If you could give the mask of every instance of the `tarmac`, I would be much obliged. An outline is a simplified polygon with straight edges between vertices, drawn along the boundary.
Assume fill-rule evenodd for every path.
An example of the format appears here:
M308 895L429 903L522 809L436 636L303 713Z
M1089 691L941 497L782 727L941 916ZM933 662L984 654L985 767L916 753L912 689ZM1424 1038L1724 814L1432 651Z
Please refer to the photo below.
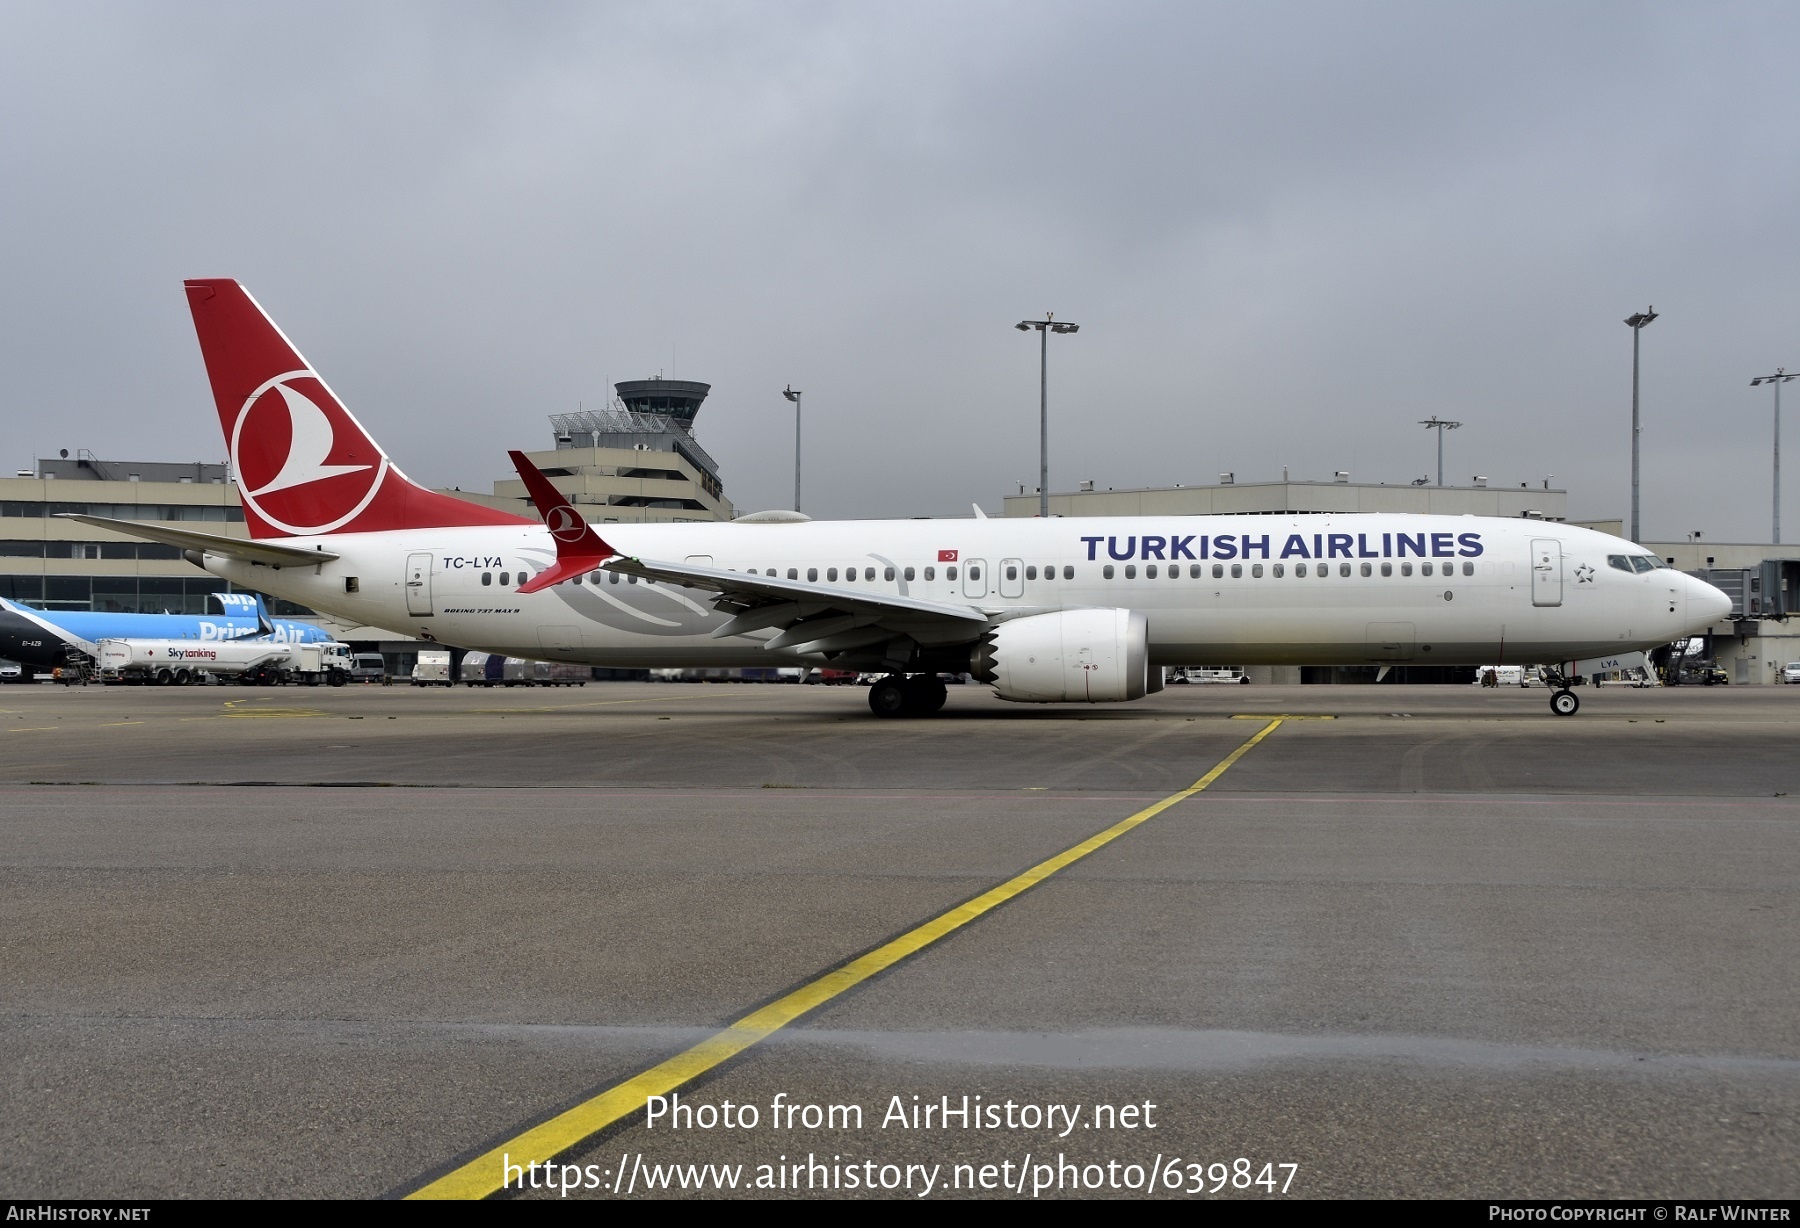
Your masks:
M1794 1198L1800 1186L1800 688L1583 689L1580 715L1553 717L1542 688L1188 686L1124 706L1025 708L958 686L936 719L878 721L859 687L597 683L578 689L0 687L0 1184L12 1198L400 1197L484 1168L489 1150L528 1160L533 1127L594 1117L609 1091L675 1059L689 1063L668 1092L696 1116L647 1122L641 1103L558 1152L556 1184L521 1196L581 1198L747 1195L896 1197L1203 1197ZM799 991L814 1004L717 1062L679 1057L743 1020ZM973 914L958 908L1108 830L1114 836ZM833 971L900 938L908 951L860 980ZM759 1120L723 1125L725 1101Z

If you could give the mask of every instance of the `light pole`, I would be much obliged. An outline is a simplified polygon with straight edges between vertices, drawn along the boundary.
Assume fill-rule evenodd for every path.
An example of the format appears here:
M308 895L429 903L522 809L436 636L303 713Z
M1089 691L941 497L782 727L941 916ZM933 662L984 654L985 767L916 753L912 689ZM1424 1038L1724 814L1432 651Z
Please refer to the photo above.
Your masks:
M795 405L796 417L796 435L794 489L794 511L799 514L801 507L801 391L792 389L790 384L784 389L783 396Z
M1774 375L1754 378L1751 382L1752 387L1765 383L1773 384L1774 402L1772 540L1774 544L1781 544L1780 512L1781 488L1780 471L1780 387L1784 383L1800 377L1800 373L1794 374L1785 374L1785 368L1778 368Z
M1071 334L1078 331L1079 326L1071 323L1054 321L1052 312L1047 312L1043 321L1028 320L1019 322L1015 327L1021 331L1037 330L1040 334L1040 518L1048 518L1047 375L1047 340L1050 333Z
M1460 428L1463 424L1457 421L1444 420L1434 415L1429 420L1420 420L1420 425L1437 430L1437 485L1441 488L1444 484L1443 476L1444 468L1444 435L1446 431Z
M1640 438L1641 434L1639 404L1639 339L1642 328L1659 317L1652 306L1642 313L1635 313L1624 321L1633 331L1632 395L1631 487L1630 509L1631 513L1630 540L1635 543L1641 541L1640 520Z

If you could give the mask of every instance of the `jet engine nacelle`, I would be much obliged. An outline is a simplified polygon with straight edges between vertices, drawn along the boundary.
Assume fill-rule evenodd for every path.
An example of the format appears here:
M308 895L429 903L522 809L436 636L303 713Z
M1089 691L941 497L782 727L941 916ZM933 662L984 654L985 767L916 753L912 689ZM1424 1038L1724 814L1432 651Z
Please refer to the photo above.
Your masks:
M1161 688L1161 669L1149 667L1147 618L1138 611L1113 608L1073 610L1025 617L1004 622L989 633L971 655L971 672L978 680L993 684L1000 698L1020 702L1113 702L1134 700Z

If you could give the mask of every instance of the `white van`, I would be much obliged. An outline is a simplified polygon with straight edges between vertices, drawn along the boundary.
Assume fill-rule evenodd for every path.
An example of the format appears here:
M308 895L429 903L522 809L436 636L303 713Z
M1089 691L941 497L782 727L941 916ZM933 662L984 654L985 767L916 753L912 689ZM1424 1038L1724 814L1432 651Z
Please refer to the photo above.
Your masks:
M379 653L359 653L351 655L351 681L362 683L378 683L383 681L386 675L385 660Z

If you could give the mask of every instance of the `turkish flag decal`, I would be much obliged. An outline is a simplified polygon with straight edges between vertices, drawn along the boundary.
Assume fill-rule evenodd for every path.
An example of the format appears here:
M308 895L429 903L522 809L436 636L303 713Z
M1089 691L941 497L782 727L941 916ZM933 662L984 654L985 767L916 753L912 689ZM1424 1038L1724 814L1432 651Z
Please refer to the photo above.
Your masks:
M953 549L951 550L944 550L940 549L937 555L938 562L956 562L958 558L958 551Z

